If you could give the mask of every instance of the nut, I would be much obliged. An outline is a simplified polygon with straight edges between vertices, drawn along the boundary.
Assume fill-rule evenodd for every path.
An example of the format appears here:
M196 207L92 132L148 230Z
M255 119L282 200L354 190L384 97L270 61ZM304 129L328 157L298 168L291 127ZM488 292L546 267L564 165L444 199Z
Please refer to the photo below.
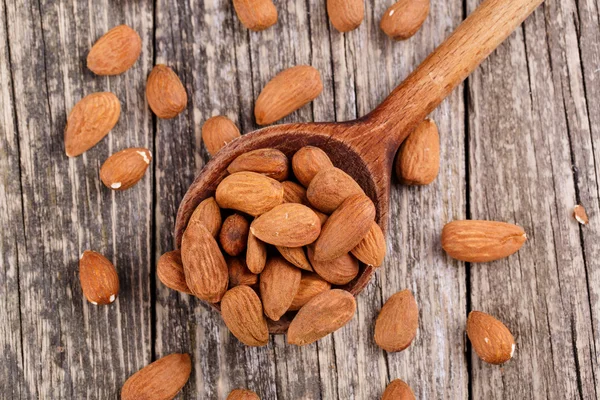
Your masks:
M292 181L283 181L282 184L284 190L283 201L284 203L288 203L309 204L306 196L306 189L302 186Z
M87 57L87 67L93 72L98 75L117 75L122 73L129 69L138 59L142 49L142 40L138 33L127 25L121 25L113 28L105 34L94 44Z
M310 183L316 174L322 170L332 168L333 165L330 159L324 151L319 148L311 146L305 146L298 150L294 155L292 159L292 167L295 176L304 187L308 188Z
M411 388L403 380L397 379L389 383L384 392L381 400L415 400L415 396Z
M261 31L275 24L278 18L277 9L271 0L234 0L233 3L236 13L241 23L247 28L254 31Z
M225 252L231 256L236 256L242 253L246 248L248 240L249 228L250 225L246 218L239 214L234 214L227 217L223 223L219 237L221 246Z
M266 319L263 313L263 309L261 301L256 293L249 286L241 285L229 290L223 297L221 304L221 314L226 325L235 337L243 343L249 346L264 346L268 343L269 337L269 333Z
M218 205L222 208L228 208L244 212L253 216L257 216L267 212L283 202L283 188L280 182L261 174L253 172L239 172L228 176L218 185L216 192L216 200Z
M589 219L586 212L584 207L581 205L576 205L574 208L573 212L573 216L579 223L583 225L587 225L589 223Z
M113 264L101 254L93 251L86 250L82 255L79 262L79 277L83 293L89 302L95 305L112 303L116 298L119 292L119 280L117 272Z
M188 294L192 294L186 282L182 263L180 250L175 250L163 254L159 259L157 265L157 274L160 281L166 286L172 289Z
M222 224L220 209L213 196L204 200L197 206L189 220L188 224L194 221L198 222L204 225L214 238L217 236L221 228Z
M386 246L385 237L380 227L376 222L372 222L371 227L368 233L356 247L351 250L352 254L362 262L368 265L371 265L378 268L383 262L386 252Z
M208 119L202 127L202 139L207 150L210 155L214 155L224 146L241 136L240 132L235 124L228 118L224 116L216 116Z
M267 260L266 266L260 276L260 294L263 304L265 314L274 321L278 321L283 314L288 310L298 290L301 278L301 271L285 260L280 257L272 257Z
M191 361L188 354L170 354L148 365L129 377L123 386L121 392L121 400L158 399L173 399L188 381L191 371Z
M312 206L325 213L330 214L338 208L344 200L353 195L364 194L362 188L347 174L343 171L335 167L322 170L314 176L307 190L307 198Z
M255 219L250 228L251 231L256 237L264 242L277 246L290 247L300 247L312 243L318 238L321 231L321 227L319 217L308 207L300 204L292 203L285 203L279 205Z
M308 256L315 272L325 280L336 285L343 285L352 281L359 274L359 266L358 262L351 254L347 253L337 258L326 261L317 261L314 257L314 245L308 246Z
M280 150L267 148L254 150L243 154L239 156L228 166L227 171L231 174L244 171L249 171L263 174L278 181L282 181L286 179L289 173L288 160L286 156Z
M242 285L252 286L258 284L258 275L254 274L248 269L244 260L238 257L229 257L227 261L229 273L229 286L232 287Z
M321 293L331 289L331 284L320 277L317 274L309 272L302 272L302 276L300 282L298 290L290 306L289 310L294 311L298 310L314 297Z
M401 182L410 185L427 185L434 181L438 174L440 163L440 145L438 129L434 122L430 120L425 120L410 134L403 144L398 154L396 162L396 174ZM418 0L414 3L417 3L422 0Z
M307 258L303 247L289 247L277 246L277 249L282 256L289 262L295 266L301 269L308 271L314 271L310 263Z
M400 0L388 8L384 14L380 22L380 29L384 32L391 38L395 40L404 40L410 38L419 30L429 14L430 4L430 0Z
M115 190L123 191L130 188L136 184L144 175L152 158L151 152L145 148L127 148L112 155L105 161L100 170L100 178L106 187Z
M356 29L362 22L364 18L364 0L327 0L327 11L332 24L339 32L347 32Z
M146 98L151 109L160 119L170 119L176 117L186 108L188 100L186 91L181 81L175 72L167 66L158 64L154 67L148 78L146 88Z
M404 350L411 344L416 335L418 327L418 319L419 313L417 304L410 290L403 290L391 296L386 302L379 313L375 326L375 341L379 347L389 352L395 352Z
M260 397L254 392L249 390L243 389L235 389L228 395L227 400L260 400Z
M250 271L257 274L261 273L265 266L267 257L267 251L266 244L260 240L255 237L251 232L249 232L248 239L247 249L246 254L246 263Z
M467 334L476 353L483 361L493 364L501 364L511 359L514 354L515 346L514 338L508 328L500 321L488 314L477 311L473 311L468 315L467 326Z

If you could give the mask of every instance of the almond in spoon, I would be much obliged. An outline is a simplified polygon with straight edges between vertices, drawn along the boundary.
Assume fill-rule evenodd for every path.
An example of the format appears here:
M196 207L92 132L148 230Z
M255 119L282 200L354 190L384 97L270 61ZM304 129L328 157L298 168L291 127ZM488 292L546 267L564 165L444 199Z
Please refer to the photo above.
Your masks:
M314 257L314 246L308 246L308 256L315 272L325 280L335 285L343 285L352 281L359 274L359 266L358 262L351 254L347 253L335 259L326 261L317 261Z
M372 222L371 227L368 233L356 247L351 250L352 254L362 262L368 265L371 265L378 268L383 262L386 252L386 246L385 237L380 227L376 222Z
M214 238L217 236L221 228L222 224L221 214L220 209L213 196L202 201L196 208L192 214L188 223L194 221L204 225Z
M228 216L223 223L219 236L221 245L224 251L231 256L236 256L240 254L245 250L247 245L250 225L246 218L239 214L233 214Z
M266 265L260 276L260 293L264 308L265 314L274 321L278 321L283 314L288 310L295 296L299 286L301 278L301 271L285 260L280 257L273 257L268 260Z
M252 273L257 274L261 273L265 266L267 257L267 251L266 244L260 240L255 237L251 232L249 232L246 256L246 263L249 269Z
M288 247L302 247L315 241L321 231L321 227L319 217L308 207L300 204L292 203L284 203L263 214L254 220L250 228L251 231L256 237L264 242L277 246Z
M311 205L323 212L329 214L336 210L345 199L353 195L364 194L362 189L355 180L343 171L335 167L322 170L314 176L307 190L307 197Z
M269 337L269 333L266 319L263 313L263 308L260 299L253 289L248 286L240 285L229 290L223 297L221 304L221 314L226 325L235 337L243 343L249 346L264 346L268 343Z
M280 182L261 174L253 172L239 172L228 176L218 185L216 192L216 200L218 205L222 208L228 208L240 211L253 216L257 216L263 214L282 203L283 199L283 188Z
M440 163L440 151L439 134L436 124L430 120L425 120L411 133L402 145L396 161L396 173L400 181L405 184L412 185L427 185L434 181L438 174Z
M276 149L267 148L254 150L243 154L239 156L228 166L227 171L231 174L244 171L248 171L260 173L277 180L282 181L287 178L289 173L288 160L284 153Z
M333 165L330 159L324 151L317 147L310 146L303 147L295 153L292 159L292 166L295 177L297 178L304 187L308 188L310 183L316 174L322 170L332 168Z
M186 282L182 263L180 250L175 250L163 254L159 259L157 265L157 274L160 281L166 286L170 288L184 293L191 294L191 292Z
M252 273L247 267L245 262L242 258L236 257L229 257L227 261L229 273L229 283L230 287L241 285L252 286L258 284L258 275Z
M314 297L321 293L331 289L331 284L320 277L317 274L309 272L302 272L302 276L298 290L290 306L289 310L292 311L298 310Z

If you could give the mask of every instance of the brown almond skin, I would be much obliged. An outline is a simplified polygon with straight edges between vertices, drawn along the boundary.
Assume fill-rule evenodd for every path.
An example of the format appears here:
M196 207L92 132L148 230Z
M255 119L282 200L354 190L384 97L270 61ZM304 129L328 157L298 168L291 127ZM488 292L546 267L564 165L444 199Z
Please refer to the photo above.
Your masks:
M399 379L396 379L389 384L383 394L381 400L415 400L415 396L411 388L403 381Z
M255 291L248 286L240 285L229 290L223 297L221 304L221 314L226 325L235 337L243 343L249 346L263 346L267 345L269 338L269 333L266 319L263 313L263 307L259 298Z
M315 213L318 217L321 223L322 228L323 226L328 219L329 217L328 215L321 212L312 207L310 207Z
M267 148L250 151L239 156L228 166L227 171L231 174L244 171L248 171L260 173L279 181L284 181L289 176L289 163L287 158L284 153L276 149Z
M228 395L227 400L260 400L260 398L255 392L245 389L235 389Z
M506 326L500 321L488 314L477 311L473 311L469 313L467 321L467 334L476 353L483 361L493 364L501 364L512 358L514 351L515 344L514 337Z
M223 249L229 256L236 256L242 253L246 249L248 238L250 224L246 218L239 214L233 214L228 216L223 223L219 236L220 242Z
M202 126L202 137L206 150L210 155L214 155L222 148L229 143L241 136L240 132L236 125L228 118L224 116L215 116L208 119Z
M282 184L284 190L283 201L284 203L288 203L309 204L306 196L306 189L302 186L292 181L283 181Z
M129 69L138 59L142 49L142 40L138 33L127 25L121 25L113 28L105 34L94 44L87 57L87 67L93 72L98 75L117 75L122 73Z
M431 183L438 177L440 162L440 145L438 129L435 123L430 120L425 120L410 134L403 144L398 154L396 162L396 174L401 182L408 185L426 185Z
M263 214L282 203L283 199L283 187L280 182L261 174L253 172L239 172L228 176L218 185L216 192L216 200L218 205L222 208L228 208L244 212L252 216L257 216Z
M519 250L525 242L527 238L524 230L520 227L516 225L504 222L473 220L462 220L451 222L445 225L442 231L442 237L441 241L443 249L453 258L459 260L467 262L488 262L504 258L513 254Z
M278 16L277 9L271 0L233 0L234 9L241 23L247 28L254 31L261 31L273 25L277 22Z
M145 148L127 148L112 155L105 161L100 170L100 178L106 187L111 189L120 191L128 189L135 185L144 175L152 158L151 152Z
M344 200L353 195L360 194L364 194L362 188L355 182L353 178L340 169L334 167L322 170L313 178L307 190L307 198L312 206L325 213L330 214L338 208Z
M257 274L261 273L264 268L266 264L267 256L267 248L265 243L258 239L249 231L247 248L246 255L246 263L248 267L251 272Z
M192 294L186 282L182 263L180 250L175 250L163 254L159 259L157 265L157 274L160 281L166 286L174 290L189 294Z
M332 25L340 32L348 32L357 28L362 22L364 18L364 0L327 0L327 11Z
M79 262L79 276L82 289L84 295L89 302L95 305L103 305L112 303L118 295L119 291L119 280L117 272L113 264L101 254L93 251L86 250L82 255Z
M267 125L277 121L297 110L312 101L322 92L323 86L320 75L318 70L311 66L301 65L284 70L271 79L263 89L257 99L255 106L255 116L257 124L262 125Z
M374 220L376 213L375 207L370 199L366 195L360 194L348 197L332 215L328 219L322 229L320 236L316 242L315 249L314 259L318 261L328 261L340 257L349 252L359 244L368 233Z
M266 243L277 246L288 247L301 247L313 242L318 238L321 231L321 227L319 217L308 207L300 204L292 203L284 203L263 214L254 220L250 228L251 232L259 239Z
M226 291L228 286L228 270L226 262L214 238L204 225L198 222L191 222L187 227L182 238L181 251L182 260L187 284L194 295L206 301L213 303L218 303L221 299Z
M359 274L359 263L351 254L347 253L335 259L326 261L317 261L314 257L314 246L308 246L308 256L315 272L325 280L336 285L343 285L352 281Z
M121 392L121 400L169 400L174 398L188 381L192 367L189 354L176 354L168 355L148 365L129 377L123 386Z
M384 14L380 22L380 27L382 31L391 38L395 40L405 40L413 36L421 27L429 14L430 4L430 0L400 0L388 8Z
M65 152L68 157L75 157L80 155L94 146L108 134L117 123L120 115L121 109L120 103L118 99L113 93L107 92L91 93L79 101L73 108L69 114L64 134Z
M287 334L287 343L300 346L312 343L339 329L348 323L354 315L356 310L356 302L351 293L340 289L333 289L321 293L310 300L300 309L290 324Z
M295 176L300 183L306 188L308 188L310 183L316 174L322 170L332 168L333 164L327 154L320 148L312 146L305 146L296 152L292 158L292 168Z
M298 310L314 297L321 293L331 289L331 284L320 277L317 274L309 272L302 272L302 276L298 290L290 306L289 311L294 311Z
M282 256L289 262L295 266L301 269L308 271L313 271L313 268L308 260L303 247L290 247L276 246L277 249Z
M389 352L395 352L404 350L411 344L417 332L418 327L419 313L417 304L410 290L403 290L391 296L386 302L382 308L377 318L375 326L375 341L379 347Z
M167 66L159 64L154 67L148 78L146 88L146 98L151 109L160 119L170 119L175 117L181 113L187 106L188 99L186 91L181 81L175 72Z
M263 271L260 275L260 295L263 302L264 311L267 316L274 321L278 321L281 317L289 308L298 290L301 278L301 270L291 264L281 257L270 257Z
M194 221L196 221L204 225L212 235L213 237L217 237L220 231L222 224L220 209L214 197L211 197L204 200L197 206L189 220L188 224Z
M258 284L258 275L252 273L247 267L244 259L237 257L229 257L227 261L229 273L229 284L230 288L235 286L242 285L252 286Z
M351 250L351 252L357 259L366 264L378 267L382 265L386 252L386 245L385 236L379 226L376 222L372 222L371 227L368 233L356 247Z
M583 225L587 225L589 222L589 218L584 207L581 205L576 205L573 210L573 218Z

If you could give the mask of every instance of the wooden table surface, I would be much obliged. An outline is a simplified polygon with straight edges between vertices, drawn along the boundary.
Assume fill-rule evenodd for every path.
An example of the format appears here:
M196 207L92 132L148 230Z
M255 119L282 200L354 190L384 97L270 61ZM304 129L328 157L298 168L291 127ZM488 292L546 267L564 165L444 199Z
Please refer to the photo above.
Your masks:
M201 124L212 115L226 114L246 133L254 129L253 103L261 89L274 74L289 66L309 63L320 70L325 86L320 97L283 121L343 121L367 114L476 7L478 0L432 0L431 12L421 31L408 41L393 43L378 28L379 19L392 0L366 0L365 21L356 31L341 35L329 24L324 0L278 0L278 25L259 33L249 32L239 23L229 0L1 0L0 9L0 251L0 399L114 399L128 376L158 357L173 352L189 352L193 358L193 373L179 398L224 399L232 388L243 387L257 391L263 399L379 399L388 381L400 377L411 385L419 399L594 399L600 397L600 165L600 37L598 0L547 0L481 67L432 114L441 134L441 169L438 179L427 187L405 187L393 182L387 256L383 267L358 299L358 313L345 328L303 349L286 345L283 336L273 337L266 348L243 347L227 330L219 316L200 300L168 290L155 277L156 258L173 247L173 226L180 198L209 157L200 140ZM502 220L523 225L530 239L516 255L493 263L470 265L452 260L441 251L440 234L445 222L465 218ZM67 113L81 97L96 91L113 91L123 104L120 121L107 138L82 156L71 159L65 157L63 135ZM386 354L373 343L373 322L384 300L405 287L412 290L420 307L420 327L414 343L404 352ZM125 22L143 37L143 53L132 69L117 77L97 77L86 68L85 59L92 44L108 29ZM515 358L501 367L482 363L472 351L463 333L469 310L483 310L503 320L517 338ZM153 117L144 98L145 80L154 63L166 63L176 70L189 93L189 106L177 119L162 122ZM86 248L101 252L116 264L122 291L114 305L97 307L84 300L78 278L78 257ZM131 146L149 147L155 156L142 182L126 192L111 192L98 179L99 166L112 152ZM592 221L582 228L570 215L577 202L586 206Z

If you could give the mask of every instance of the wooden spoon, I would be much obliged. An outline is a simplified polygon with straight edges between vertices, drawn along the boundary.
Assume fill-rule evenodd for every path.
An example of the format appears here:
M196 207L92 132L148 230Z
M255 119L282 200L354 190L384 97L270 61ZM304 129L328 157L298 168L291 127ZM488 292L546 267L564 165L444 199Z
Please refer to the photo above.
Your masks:
M541 4L544 0L485 0L432 54L371 113L357 120L338 123L308 123L271 126L245 135L221 149L204 168L189 188L179 207L175 229L176 246L180 246L183 232L193 211L202 200L213 195L218 184L227 174L226 167L238 156L251 150L262 148L277 148L291 157L301 147L308 145L320 147L329 155L334 165L351 175L376 204L378 224L386 231L390 183L394 157L400 145L416 126L432 111L495 49ZM359 276L344 288L355 295L362 291L373 274L373 267L362 266ZM270 324L271 333L285 333L290 321L289 316L284 316L279 322Z

